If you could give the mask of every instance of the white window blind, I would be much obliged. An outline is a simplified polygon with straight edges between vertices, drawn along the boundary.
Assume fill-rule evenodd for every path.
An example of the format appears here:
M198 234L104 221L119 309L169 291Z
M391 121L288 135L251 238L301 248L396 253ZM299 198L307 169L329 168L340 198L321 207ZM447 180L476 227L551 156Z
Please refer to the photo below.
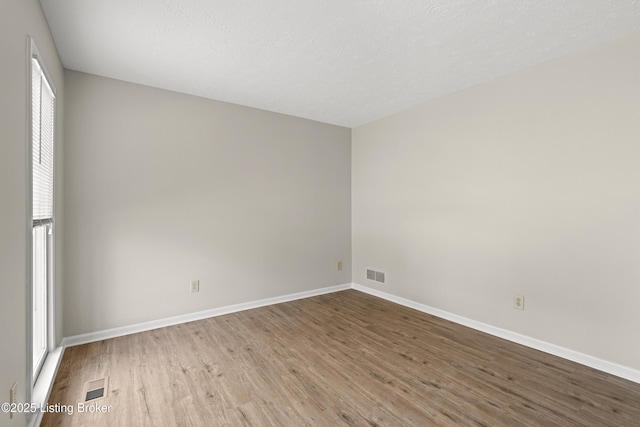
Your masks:
M33 217L34 223L50 222L53 217L53 180L54 126L54 110L55 96L36 58L32 58L32 128L33 178Z

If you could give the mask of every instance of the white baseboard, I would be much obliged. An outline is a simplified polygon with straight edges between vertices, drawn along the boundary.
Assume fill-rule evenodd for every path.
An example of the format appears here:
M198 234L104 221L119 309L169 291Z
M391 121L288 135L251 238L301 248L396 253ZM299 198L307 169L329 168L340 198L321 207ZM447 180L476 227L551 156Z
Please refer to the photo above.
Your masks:
M460 324L485 333L566 359L640 384L640 371L635 369L604 360L572 350L474 320L362 285L352 283L329 287L233 305L126 326L67 337L63 338L61 345L64 348L156 329L251 309L315 296L350 289L356 290L441 318Z
M320 295L350 289L352 284L344 284L291 294L248 302L192 313L126 326L99 331L62 338L62 347L69 347L103 340L151 330L218 316L251 309Z
M520 334L470 319L445 311L384 292L354 283L351 288L398 304L457 323L488 334L563 358L640 384L640 371L635 369L604 360Z

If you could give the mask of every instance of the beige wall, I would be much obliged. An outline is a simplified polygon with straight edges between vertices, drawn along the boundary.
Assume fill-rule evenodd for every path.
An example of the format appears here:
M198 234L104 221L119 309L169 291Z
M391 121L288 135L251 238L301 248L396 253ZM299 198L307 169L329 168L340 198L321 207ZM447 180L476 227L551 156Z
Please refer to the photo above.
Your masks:
M640 370L640 341L635 338L640 320L640 147L640 36L538 67L354 129L352 142L353 282L361 284L443 310ZM366 267L387 272L387 283L381 286L365 278ZM513 294L525 295L525 312L512 308Z
M65 70L67 103L66 120L65 195L67 228L65 236L66 274L64 330L65 337L224 306L351 282L350 255L350 129ZM190 279L200 279L200 293L189 293ZM336 261L344 260L344 269L337 272Z
M58 90L57 153L56 176L57 184L62 182L62 133L64 98L63 71L38 0L12 1L2 1L0 8L0 216L0 336L0 402L8 401L10 388L15 380L18 385L18 402L25 399L27 367L26 363L27 255L27 242L30 237L27 221L27 146L28 142L27 125L27 35L31 35L34 39ZM0 413L0 425L25 425L26 421L23 415L16 416L11 423L7 414ZM58 341L61 337L61 299L58 299ZM57 203L56 216L61 219L62 203ZM56 185L56 193L61 195L61 185ZM60 264L57 270L59 280L62 273Z

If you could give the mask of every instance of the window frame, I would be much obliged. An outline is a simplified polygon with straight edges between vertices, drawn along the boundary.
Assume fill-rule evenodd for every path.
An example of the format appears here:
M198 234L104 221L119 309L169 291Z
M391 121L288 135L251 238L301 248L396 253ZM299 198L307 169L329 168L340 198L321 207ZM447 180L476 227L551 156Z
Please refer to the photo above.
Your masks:
M54 224L56 220L55 165L56 161L57 95L56 86L43 58L37 47L33 37L27 35L27 53L26 57L27 83L27 118L26 123L27 145L27 233L26 237L27 247L27 279L26 284L27 322L27 360L26 397L28 402L38 403L33 400L44 401L49 388L49 378L43 378L43 372L51 357L56 344L55 339L56 300L55 269L55 246L56 233ZM33 117L32 80L34 70L32 64L32 59L36 60L45 79L53 94L53 128L52 143L53 147L52 160L53 201L52 216L50 221L46 221L52 229L52 233L47 242L49 254L47 274L47 312L46 341L47 351L35 374L33 363L33 285L33 236L34 230L33 207ZM39 414L29 414L26 419L33 421Z

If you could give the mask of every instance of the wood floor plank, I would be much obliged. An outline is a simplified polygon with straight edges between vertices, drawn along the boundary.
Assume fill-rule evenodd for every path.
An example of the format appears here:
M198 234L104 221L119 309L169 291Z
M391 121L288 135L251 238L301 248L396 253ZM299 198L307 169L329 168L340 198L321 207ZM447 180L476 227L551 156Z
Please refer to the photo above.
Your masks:
M108 413L45 413L42 426L421 426L640 426L640 385L401 306L352 290L348 290L68 348L65 353L48 403L78 407L85 381L109 376L109 396L95 403L111 407Z

